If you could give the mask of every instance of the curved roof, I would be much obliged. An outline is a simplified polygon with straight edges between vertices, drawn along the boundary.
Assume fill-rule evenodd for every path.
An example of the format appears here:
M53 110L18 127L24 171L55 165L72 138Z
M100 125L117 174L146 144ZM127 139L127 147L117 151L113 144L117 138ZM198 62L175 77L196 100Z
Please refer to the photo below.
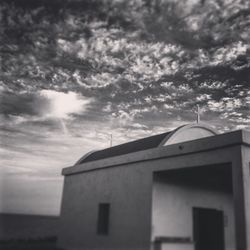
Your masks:
M167 135L171 133L172 132L167 132L165 133L164 133L148 137L134 141L115 146L101 150L97 151L91 152L81 158L76 164L81 164L87 162L94 161L107 158L126 154L140 151L153 148L158 147Z
M194 140L199 139L206 137L212 136L218 134L218 132L214 129L207 125L202 123L193 123L195 124L190 124L179 127L175 130L168 136L165 138L161 144L161 146L165 146L182 142Z
M115 146L108 148L96 151L92 151L88 153L78 160L76 164L80 164L94 161L108 158L127 154L145 150L155 148L161 146L165 146L181 142L193 140L210 136L216 135L218 133L213 129L205 124L199 123L197 124L191 124L182 126L172 131L148 137L134 141Z

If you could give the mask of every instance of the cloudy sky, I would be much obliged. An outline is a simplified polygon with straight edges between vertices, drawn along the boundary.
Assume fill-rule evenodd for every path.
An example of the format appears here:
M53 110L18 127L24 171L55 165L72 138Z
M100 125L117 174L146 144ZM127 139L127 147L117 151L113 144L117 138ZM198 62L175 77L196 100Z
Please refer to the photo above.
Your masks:
M0 3L0 103L0 212L47 214L59 214L63 180L60 169L74 164L82 155L91 150L108 147L110 143L110 132L113 136L113 145L170 130L178 126L195 121L195 112L197 103L201 108L201 119L222 132L239 129L250 129L250 2L246 0L188 0L184 1L170 0L83 0L7 0Z

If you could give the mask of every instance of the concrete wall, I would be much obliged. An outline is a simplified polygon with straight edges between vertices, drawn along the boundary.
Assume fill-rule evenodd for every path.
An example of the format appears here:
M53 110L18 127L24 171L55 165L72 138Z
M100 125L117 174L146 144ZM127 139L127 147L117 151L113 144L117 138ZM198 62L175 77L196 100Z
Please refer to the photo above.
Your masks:
M227 221L224 228L225 232L225 242L226 250L235 250L235 231L233 209L233 198L232 194L220 192L213 190L198 189L187 185L176 185L173 183L169 183L163 178L155 178L153 188L153 198L152 221L152 241L156 236L183 237L193 239L193 224L192 207L211 208L221 210L223 211ZM186 247L190 249L189 243ZM186 246L182 244L184 248Z
M123 168L113 168L81 174L69 176L65 179L63 202L61 214L62 220L60 226L63 236L59 238L58 245L68 249L87 249L91 248L106 249L148 249L150 244L151 194L151 175L149 171L143 171L143 169L135 166L131 167L124 166ZM110 203L110 222L109 235L105 236L97 235L97 223L98 203Z
M243 179L244 197L245 213L246 213L245 217L246 227L246 233L247 237L246 242L247 246L245 247L248 249L250 249L250 147L248 146L243 146L242 149L242 161L243 175Z

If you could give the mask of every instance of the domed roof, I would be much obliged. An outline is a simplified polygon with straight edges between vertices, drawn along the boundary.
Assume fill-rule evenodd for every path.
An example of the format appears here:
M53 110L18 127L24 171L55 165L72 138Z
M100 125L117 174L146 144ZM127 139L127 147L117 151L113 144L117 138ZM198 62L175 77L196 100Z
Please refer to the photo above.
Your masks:
M173 144L194 140L215 135L219 133L214 129L207 125L202 123L193 123L195 124L190 124L179 127L172 131L148 137L134 141L115 146L101 150L89 152L77 161L76 165L84 163L113 157L141 151L158 147L167 146Z
M203 123L193 123L195 124L190 124L182 126L173 131L162 141L161 146L165 146L182 142L194 140L215 135L219 133L214 129L207 125Z

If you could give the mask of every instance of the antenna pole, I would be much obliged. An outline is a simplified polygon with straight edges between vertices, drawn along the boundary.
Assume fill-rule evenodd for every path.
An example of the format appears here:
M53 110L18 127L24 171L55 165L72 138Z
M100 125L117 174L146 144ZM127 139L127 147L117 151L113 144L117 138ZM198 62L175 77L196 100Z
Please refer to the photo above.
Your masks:
M198 103L197 106L197 123L200 123L200 109Z
M113 137L111 133L110 135L110 147L112 147L112 141Z
M109 143L110 147L112 147L113 141L113 137L112 133L98 132L95 128L96 136L98 136L98 134L105 135L105 137L108 141L109 139Z

